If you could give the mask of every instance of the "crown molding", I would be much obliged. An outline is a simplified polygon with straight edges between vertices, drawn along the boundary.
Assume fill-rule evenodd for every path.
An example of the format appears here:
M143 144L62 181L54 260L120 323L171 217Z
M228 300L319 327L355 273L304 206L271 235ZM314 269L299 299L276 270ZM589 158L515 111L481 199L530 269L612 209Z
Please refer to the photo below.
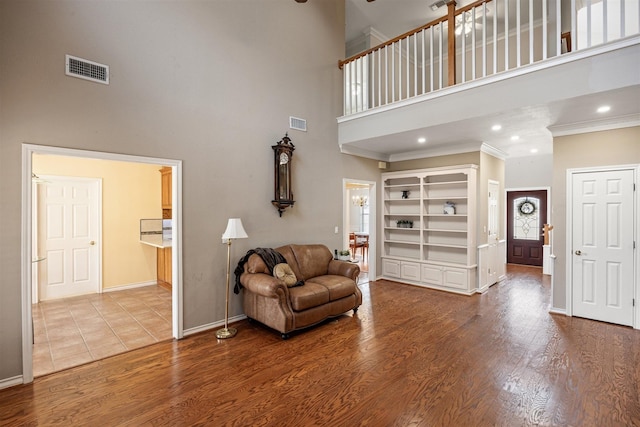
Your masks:
M389 157L389 161L392 162L411 160L433 157L449 155L480 151L482 143L476 142L468 142L454 145L448 145L421 150L392 154Z
M505 152L483 142L480 148L480 151L490 155L504 161L505 160L506 160L508 156Z
M640 126L640 114L633 114L629 115L615 117L585 122L578 122L569 124L552 126L548 127L549 130L554 138L557 137L580 134L631 127Z

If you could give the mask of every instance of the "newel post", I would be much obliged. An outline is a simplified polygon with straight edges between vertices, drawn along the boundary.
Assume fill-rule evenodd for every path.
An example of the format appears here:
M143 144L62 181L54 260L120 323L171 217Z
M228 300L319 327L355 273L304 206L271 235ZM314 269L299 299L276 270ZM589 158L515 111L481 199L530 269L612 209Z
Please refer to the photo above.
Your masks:
M448 23L448 85L452 86L456 84L456 57L455 34L455 12L456 4L455 0L447 1L448 11L447 21Z

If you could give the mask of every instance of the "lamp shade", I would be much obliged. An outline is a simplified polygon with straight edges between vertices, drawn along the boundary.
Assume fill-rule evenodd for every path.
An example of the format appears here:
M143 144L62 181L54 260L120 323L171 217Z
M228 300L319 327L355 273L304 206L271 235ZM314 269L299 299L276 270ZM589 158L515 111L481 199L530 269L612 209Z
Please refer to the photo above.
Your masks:
M229 239L233 239L248 238L247 234L243 227L242 222L240 218L230 218L228 221L227 227L225 231L222 236L222 239L228 240Z

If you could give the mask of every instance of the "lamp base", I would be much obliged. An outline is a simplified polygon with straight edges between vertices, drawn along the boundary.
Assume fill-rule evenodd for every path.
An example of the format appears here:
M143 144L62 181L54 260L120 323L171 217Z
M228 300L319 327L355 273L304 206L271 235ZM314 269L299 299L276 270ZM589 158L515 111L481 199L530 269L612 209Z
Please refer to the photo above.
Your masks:
M221 328L223 329L219 329L216 333L216 337L219 339L225 339L234 337L237 333L237 329L235 328Z

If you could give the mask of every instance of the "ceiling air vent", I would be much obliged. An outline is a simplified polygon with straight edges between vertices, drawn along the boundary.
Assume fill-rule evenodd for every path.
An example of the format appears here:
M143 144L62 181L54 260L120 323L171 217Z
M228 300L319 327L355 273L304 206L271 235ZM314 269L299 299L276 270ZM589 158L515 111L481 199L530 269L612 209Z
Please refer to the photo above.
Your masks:
M296 130L298 130L306 132L307 130L307 121L304 119L294 117L290 116L290 128Z
M80 78L104 84L109 84L109 66L69 55L65 55L65 71L66 75Z

